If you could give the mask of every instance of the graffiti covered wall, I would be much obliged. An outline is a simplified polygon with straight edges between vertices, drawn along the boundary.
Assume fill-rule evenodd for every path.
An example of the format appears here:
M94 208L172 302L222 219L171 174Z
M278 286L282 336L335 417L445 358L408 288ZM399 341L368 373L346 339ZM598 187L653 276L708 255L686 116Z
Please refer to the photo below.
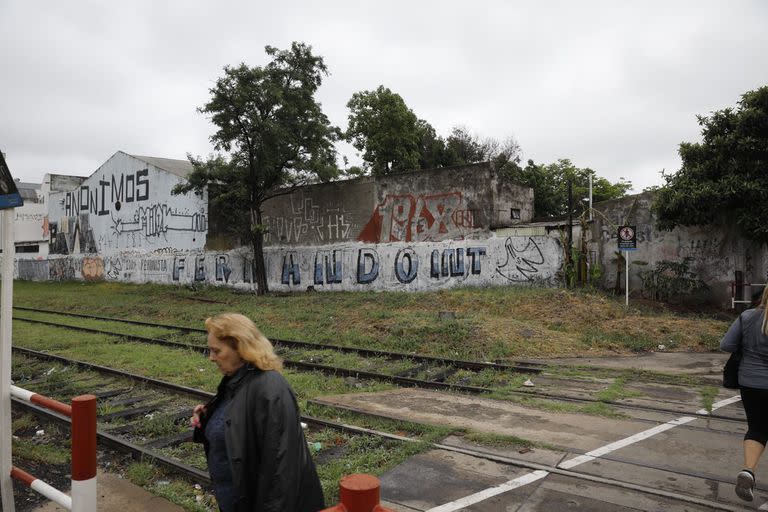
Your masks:
M339 182L302 187L292 193L269 200L264 205L265 223L268 227L265 243L271 245L307 246L336 244L346 242L386 243L401 242L430 242L490 237L490 229L528 222L533 216L533 189L499 179L489 163L464 166L417 171L382 177L369 177Z
M519 285L532 284L555 285L562 262L562 248L557 240L544 236L495 238L466 241L449 241L412 244L406 243L379 244L348 243L322 247L284 247L267 249L265 254L270 290L303 291L309 289L323 291L406 290L410 291L440 289L468 285L474 286ZM252 286L252 263L247 252L237 250L226 252L180 251L165 253L118 253L107 256L78 254L68 256L50 257L46 260L19 260L16 264L16 277L29 280L110 280L140 283L202 283L247 288Z
M613 287L618 270L616 258L618 232L617 226L623 224L636 225L637 250L629 252L630 272L630 291L638 293L642 290L639 272L653 269L658 262L666 260L680 263L687 259L690 269L710 286L710 296L713 301L730 307L731 285L736 271L742 271L745 282L764 283L768 280L768 259L764 248L741 237L733 224L724 219L720 223L703 226L679 226L670 231L660 231L655 228L656 219L651 210L653 191L595 204L596 215L592 230L592 243L603 271L603 286ZM624 280L622 267L621 287Z
M184 250L202 249L206 243L207 223L207 197L191 193L175 196L170 193L174 186L185 181L183 177L123 152L117 152L92 175L73 190L50 193L47 227L51 254L68 255L77 254L108 255L128 250L154 251L163 249Z
M358 234L370 215L369 204L374 187L372 178L361 179L302 187L293 193L267 201L264 206L264 222L268 228L265 238L265 245L322 245L356 240Z

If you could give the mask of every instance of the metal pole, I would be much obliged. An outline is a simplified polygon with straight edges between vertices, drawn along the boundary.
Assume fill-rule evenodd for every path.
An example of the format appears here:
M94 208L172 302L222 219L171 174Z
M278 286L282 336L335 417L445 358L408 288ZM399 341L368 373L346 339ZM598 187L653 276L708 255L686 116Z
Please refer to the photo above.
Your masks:
M589 220L592 221L593 219L592 207L593 193L593 176L591 172L589 175Z
M570 263L571 259L571 254L573 251L573 190L571 186L571 180L568 180L568 255L567 259Z
M13 289L14 242L13 224L14 209L4 209L2 213L2 283L0 293L0 429L0 493L2 500L2 510L6 512L15 512L15 507L11 475L12 463L11 451L12 447L11 394L10 386L11 382L12 307Z
M629 251L624 251L625 259L625 277L626 281L625 290L625 306L628 307L629 299Z

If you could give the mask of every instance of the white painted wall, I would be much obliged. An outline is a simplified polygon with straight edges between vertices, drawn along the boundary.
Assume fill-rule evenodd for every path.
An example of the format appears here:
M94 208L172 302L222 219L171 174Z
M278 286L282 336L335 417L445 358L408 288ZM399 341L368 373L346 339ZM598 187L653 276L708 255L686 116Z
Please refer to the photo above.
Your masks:
M47 213L47 205L43 203L39 203L25 202L23 206L14 209L14 240L15 244L38 244L40 250L36 253L19 253L17 257L44 257L48 255L48 231L46 219Z
M266 249L265 255L270 289L276 291L304 291L311 287L317 291L402 291L432 290L462 286L493 286L539 284L555 285L562 265L563 252L559 242L548 236L531 236L436 242L375 244L351 243L317 247L278 247ZM44 261L17 261L16 276L21 279L44 280L78 279L181 284L197 282L250 289L252 280L249 252L244 249L225 252L175 251L146 253L122 252L106 256L94 255L52 256Z
M306 290L309 286L318 291L327 290L423 291L466 286L518 285L534 283L546 285L555 284L556 276L562 265L562 249L557 241L549 237L515 237L415 243L365 244L357 243L321 247L289 248L283 247L269 252L267 262L270 290L289 291Z
M106 256L126 251L151 252L161 250L199 250L205 246L207 229L207 197L192 193L175 196L170 192L183 178L119 151L73 191L51 192L48 205L51 239L50 254L86 254Z

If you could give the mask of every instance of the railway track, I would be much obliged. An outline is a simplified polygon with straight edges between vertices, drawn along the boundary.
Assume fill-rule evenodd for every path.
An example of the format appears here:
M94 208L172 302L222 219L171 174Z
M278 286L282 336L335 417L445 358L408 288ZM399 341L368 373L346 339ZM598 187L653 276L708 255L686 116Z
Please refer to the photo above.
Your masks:
M336 376L370 379L406 386L416 386L441 390L449 390L470 393L488 393L490 388L471 384L473 378L493 372L500 379L512 380L520 373L540 373L542 368L529 365L507 365L495 363L466 361L355 348L273 339L276 351L283 359L286 367L306 371L317 371ZM14 316L14 320L116 337L128 340L205 353L207 346L102 329L24 317ZM352 368L322 364L326 360L333 360L337 352L355 355L358 367ZM142 325L165 329L176 328L158 324L141 323ZM119 322L122 320L99 317L101 321ZM200 332L200 329L182 328L188 332ZM372 370L380 368L390 369L389 373Z
M397 360L409 360L421 365L442 365L460 369L479 371L486 369L536 374L543 372L543 365L531 362L519 361L512 365L490 362L461 360L397 352L368 349L339 345L324 344L309 342L276 338L269 338L277 348L294 349L329 350L369 357L376 357ZM207 336L205 329L179 325L163 324L119 318L61 312L52 310L13 306L15 310L101 321L122 323L153 328L175 330L188 333L196 333ZM26 320L25 318L15 317L15 319Z
M17 385L66 401L70 393L77 393L79 388L96 388L99 399L98 435L100 443L130 454L134 457L152 461L203 485L209 484L205 463L184 461L184 456L193 451L199 456L203 453L199 446L190 446L191 431L186 423L193 404L209 398L211 393L119 370L16 347L14 351L17 357L23 358L23 364L18 364L13 376ZM451 451L515 467L546 472L557 475L708 507L717 510L740 510L732 505L688 494L667 491L636 484L629 480L597 476L484 451L440 443L430 443L432 448ZM357 436L372 436L394 443L411 443L422 441L406 436L364 428L323 419L303 416L302 420L317 429L329 428ZM706 472L687 472L667 466L643 464L616 456L604 456L600 459L630 464L638 468L662 470L676 475L726 483L726 481ZM69 419L24 402L14 401L14 405L55 422L68 423ZM575 454L580 452L563 447L565 451Z
M400 385L476 394L484 394L502 391L505 395L527 399L534 398L581 404L604 404L626 411L644 411L660 413L679 414L682 410L666 407L634 404L621 400L603 400L563 393L548 392L518 386L523 382L519 372L541 374L545 367L521 364L515 365L447 359L332 345L325 345L289 340L273 339L276 350L283 359L286 367L303 371L317 371L325 374L360 379L368 379ZM207 346L108 330L25 317L14 316L14 320L117 337L122 339L205 353ZM64 313L49 310L15 307L21 311L77 318L92 321L130 324L156 329L173 330L196 334L205 334L204 329L99 316ZM323 360L334 360L334 354L339 352L355 356L353 368L322 364ZM743 422L743 418L718 414L712 414L705 417L728 421Z

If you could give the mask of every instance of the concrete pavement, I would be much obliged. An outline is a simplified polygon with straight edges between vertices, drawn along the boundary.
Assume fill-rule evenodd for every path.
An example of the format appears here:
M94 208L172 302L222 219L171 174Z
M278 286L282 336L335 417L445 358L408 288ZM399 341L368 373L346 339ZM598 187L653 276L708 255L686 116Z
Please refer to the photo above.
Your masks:
M133 484L128 480L111 473L106 473L99 471L97 477L97 487L98 491L97 506L99 511L134 512L183 512L184 509L172 503L161 497L152 494L140 487ZM34 512L65 512L67 510L51 502L34 509Z

